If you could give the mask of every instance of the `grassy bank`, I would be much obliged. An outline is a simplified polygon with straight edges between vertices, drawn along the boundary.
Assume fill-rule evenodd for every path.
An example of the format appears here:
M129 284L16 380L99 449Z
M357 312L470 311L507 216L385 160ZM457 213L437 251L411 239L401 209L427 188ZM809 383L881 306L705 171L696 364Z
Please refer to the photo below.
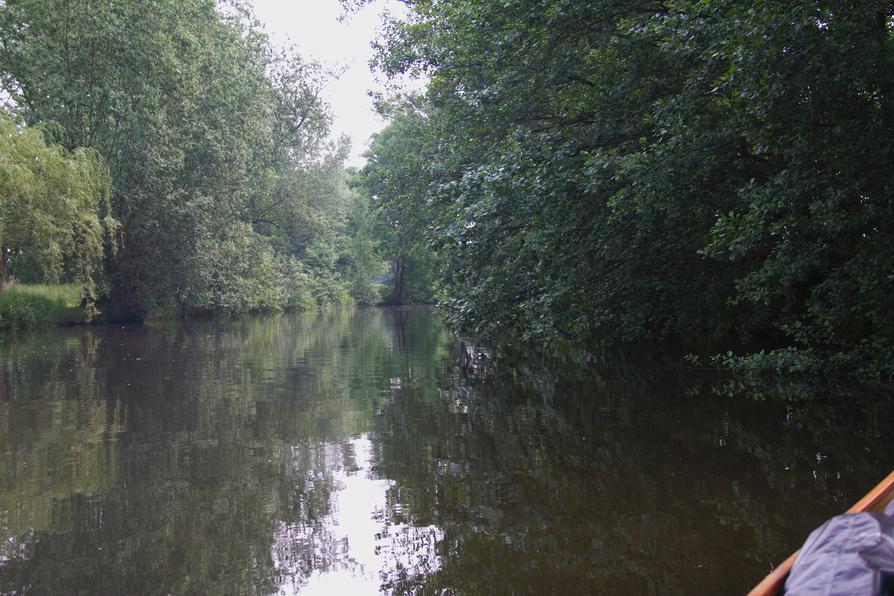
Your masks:
M53 325L83 319L83 313L79 305L81 297L80 289L76 284L60 285L32 285L14 284L7 287L0 295L0 330L18 329Z

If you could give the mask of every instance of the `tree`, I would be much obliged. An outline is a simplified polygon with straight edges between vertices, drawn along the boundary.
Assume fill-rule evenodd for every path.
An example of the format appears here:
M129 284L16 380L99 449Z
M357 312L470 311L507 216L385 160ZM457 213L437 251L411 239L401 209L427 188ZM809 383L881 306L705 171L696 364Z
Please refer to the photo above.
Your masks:
M390 124L380 133L374 136L370 149L366 154L368 161L362 172L360 184L374 206L378 222L377 235L381 238L385 259L392 263L392 285L385 298L386 302L394 304L431 301L434 295L436 256L428 241L428 226L432 221L432 210L421 205L434 174L430 168L439 166L438 156L433 154L423 115L410 109L396 113Z
M85 301L92 309L95 271L101 263L106 232L114 232L115 222L108 216L109 174L107 168L95 151L80 149L68 153L59 146L47 144L40 129L17 126L9 116L0 113L0 247L0 292L9 279L8 260L11 254L26 253L39 263L47 279L58 282L67 258L83 288Z
M424 72L430 81L425 97L395 100L417 114L412 126L398 120L374 148L368 176L371 187L414 217L399 226L419 243L439 247L445 312L460 331L493 337L509 333L537 342L570 341L612 351L632 343L705 338L741 353L743 344L759 350L751 358L725 360L730 364L804 370L845 369L871 375L894 375L893 279L892 180L885 165L891 153L892 8L888 3L867 3L857 8L839 1L750 5L732 2L502 2L420 0L412 2L409 19L390 22L380 43L377 65L389 77Z
M112 174L111 211L121 225L121 246L115 255L108 251L105 263L112 292L107 314L121 318L139 318L152 309L169 305L182 312L275 309L317 302L342 302L351 299L338 264L347 209L344 175L345 144L327 142L331 117L318 92L327 76L320 67L290 52L275 51L244 5L237 1L217 3L209 0L161 0L150 5L132 0L12 0L0 4L0 82L14 110L28 123L55 121L61 124L60 143L70 150L81 145L95 149L105 160Z

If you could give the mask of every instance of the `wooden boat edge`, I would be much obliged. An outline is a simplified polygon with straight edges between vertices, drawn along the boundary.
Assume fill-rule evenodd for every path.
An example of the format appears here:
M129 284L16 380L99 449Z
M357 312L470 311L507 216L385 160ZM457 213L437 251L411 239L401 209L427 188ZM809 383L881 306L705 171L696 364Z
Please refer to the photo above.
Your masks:
M894 498L894 470L888 476L846 512L849 513L882 511ZM776 596L782 593L785 581L800 551L796 551L768 575L753 589L749 592L748 596Z

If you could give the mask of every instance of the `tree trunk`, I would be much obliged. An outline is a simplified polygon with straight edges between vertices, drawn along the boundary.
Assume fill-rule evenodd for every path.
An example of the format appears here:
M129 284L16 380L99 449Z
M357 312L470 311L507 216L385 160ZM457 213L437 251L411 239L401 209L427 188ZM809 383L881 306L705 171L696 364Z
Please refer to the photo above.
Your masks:
M391 290L385 300L386 304L404 304L406 300L406 267L403 256L398 256L394 262L394 270L393 285Z
M394 293L394 302L397 304L404 304L406 300L405 273L406 268L402 257L399 257L396 263L396 277Z
M0 293L4 290L9 280L9 248L3 243L0 247Z

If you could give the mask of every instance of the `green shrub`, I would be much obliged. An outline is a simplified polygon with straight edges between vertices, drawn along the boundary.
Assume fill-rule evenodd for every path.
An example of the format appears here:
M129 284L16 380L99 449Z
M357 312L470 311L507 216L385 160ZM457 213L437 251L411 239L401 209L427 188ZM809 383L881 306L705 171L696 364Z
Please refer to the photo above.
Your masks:
M81 292L77 285L26 285L15 284L7 286L0 296L0 329L25 329L39 326L50 325L83 318L79 304L81 297Z

